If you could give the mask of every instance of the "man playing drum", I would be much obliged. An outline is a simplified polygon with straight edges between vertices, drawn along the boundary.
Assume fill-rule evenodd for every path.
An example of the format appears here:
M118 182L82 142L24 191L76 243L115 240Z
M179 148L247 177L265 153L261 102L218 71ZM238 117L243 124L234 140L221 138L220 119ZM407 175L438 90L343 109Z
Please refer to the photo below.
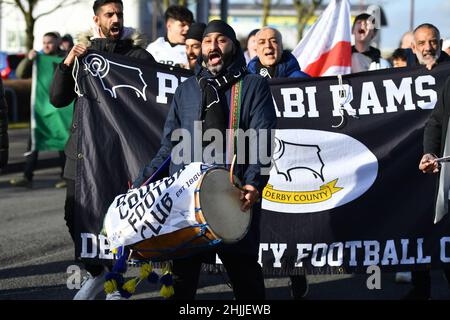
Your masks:
M215 249L226 269L233 287L235 298L239 300L250 299L265 299L265 290L262 269L258 262L259 240L259 226L261 205L259 201L260 195L269 178L267 169L270 165L270 159L262 163L261 149L265 149L266 155L270 155L272 131L276 125L276 116L270 89L266 79L258 75L249 74L246 69L245 59L234 30L223 21L215 20L209 23L204 31L202 43L202 57L198 59L194 76L188 79L177 88L165 125L160 150L150 164L144 168L133 186L138 188L155 173L169 157L171 157L170 170L171 175L191 162L198 161L221 165L230 164L230 158L237 153L237 158L246 160L239 161L234 172L241 181L243 185L240 197L242 214L248 214L251 209L253 214L250 229L244 238L235 244L221 245ZM196 291L203 258L203 254L196 254L187 258L177 259L173 261L175 299L194 299ZM225 160L227 138L226 133L238 129L244 133L251 131L255 133L245 144L251 148L228 148L228 156ZM184 140L179 144L190 145L189 151L183 150L180 158L180 149L173 133L181 130L188 131L193 138L188 143ZM199 127L204 137L201 148L206 155L208 150L213 150L207 160L203 154L201 159L196 159L194 153L199 147L195 142L195 132ZM222 139L205 138L212 129L221 133ZM240 134L234 146L240 146ZM186 161L190 154L190 161Z

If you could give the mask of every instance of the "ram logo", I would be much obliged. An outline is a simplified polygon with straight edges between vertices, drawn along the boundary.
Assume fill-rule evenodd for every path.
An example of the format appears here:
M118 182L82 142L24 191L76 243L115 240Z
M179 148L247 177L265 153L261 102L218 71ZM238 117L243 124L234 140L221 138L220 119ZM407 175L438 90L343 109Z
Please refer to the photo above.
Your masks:
M92 76L99 78L104 89L111 94L111 97L117 99L117 89L122 88L129 88L135 91L137 97L147 101L145 92L147 85L143 77L143 73L140 68L138 68L121 64L111 61L97 54L90 54L82 60L85 66L85 70L89 71ZM114 83L109 79L107 80L106 78L111 70L120 75L126 73L128 77L120 78L118 79L133 79L135 83L139 84L139 88L125 83Z
M320 178L324 183L325 179L323 175L324 163L320 154L321 150L319 146L317 145L298 144L289 142L275 138L275 149L273 157L274 161L274 165L277 171L277 173L285 177L286 181L291 182L293 181L291 173L295 170L308 170L313 174L315 178ZM282 158L287 154L291 155L289 158L289 156ZM292 155L296 155L293 158Z
M378 160L374 153L363 143L348 135L340 133L327 131L302 129L281 129L276 131L275 146L273 154L273 164L267 186L263 191L262 209L282 213L310 213L321 212L342 206L355 200L370 190L378 177Z

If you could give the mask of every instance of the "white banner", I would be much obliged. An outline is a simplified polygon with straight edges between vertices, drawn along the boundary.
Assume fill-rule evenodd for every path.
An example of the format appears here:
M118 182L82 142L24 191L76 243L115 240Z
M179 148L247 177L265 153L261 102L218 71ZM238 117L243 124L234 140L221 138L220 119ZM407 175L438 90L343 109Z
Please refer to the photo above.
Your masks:
M212 167L201 163L192 163L172 176L136 189L130 189L128 193L117 196L109 208L104 221L104 226L111 249L134 244L153 237L166 234L198 224L195 218L195 192L199 181L204 173Z

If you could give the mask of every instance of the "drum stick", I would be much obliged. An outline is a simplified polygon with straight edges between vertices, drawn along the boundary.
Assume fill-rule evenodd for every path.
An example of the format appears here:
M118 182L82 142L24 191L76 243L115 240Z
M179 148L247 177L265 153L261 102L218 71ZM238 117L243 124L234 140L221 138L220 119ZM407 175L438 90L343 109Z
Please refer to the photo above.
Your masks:
M246 192L246 190L235 181L234 174L234 167L237 159L237 155L235 154L233 158L233 160L230 169L230 183L234 186L240 190L244 192Z
M245 193L248 193L248 191L246 190L235 181L233 171L234 173L234 167L237 159L237 155L234 155L234 156L230 169L230 183L241 191ZM258 199L257 202L258 203L262 200L260 199Z
M434 159L437 163L446 162L450 162L450 156L445 156L447 157L438 158Z

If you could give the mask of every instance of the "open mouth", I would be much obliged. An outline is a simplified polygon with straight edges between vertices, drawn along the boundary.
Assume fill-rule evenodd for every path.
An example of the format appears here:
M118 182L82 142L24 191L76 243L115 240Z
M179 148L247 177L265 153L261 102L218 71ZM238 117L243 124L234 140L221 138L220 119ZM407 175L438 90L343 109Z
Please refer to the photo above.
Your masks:
M363 29L359 29L358 31L359 32L357 33L362 35L366 33L367 32Z
M275 54L276 53L271 51L269 52L264 53L265 57L274 58Z
M209 54L208 58L211 65L215 65L219 64L222 60L222 56L217 52L213 52Z
M120 32L120 27L118 26L112 26L110 30L110 33L113 35L118 35Z

